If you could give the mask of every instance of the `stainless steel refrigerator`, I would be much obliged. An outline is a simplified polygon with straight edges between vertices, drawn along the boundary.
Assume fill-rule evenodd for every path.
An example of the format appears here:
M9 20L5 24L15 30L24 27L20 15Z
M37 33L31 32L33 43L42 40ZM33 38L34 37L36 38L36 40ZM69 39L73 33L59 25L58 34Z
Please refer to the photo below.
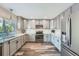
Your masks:
M62 41L61 48L62 46L61 51L61 55L64 56L79 56L79 4L74 4L72 7L72 12L70 16L69 16L67 20L66 18L66 24L67 22L66 26L66 30L63 34L62 32ZM64 33L65 33L65 34L64 35ZM66 38L63 38L64 37Z

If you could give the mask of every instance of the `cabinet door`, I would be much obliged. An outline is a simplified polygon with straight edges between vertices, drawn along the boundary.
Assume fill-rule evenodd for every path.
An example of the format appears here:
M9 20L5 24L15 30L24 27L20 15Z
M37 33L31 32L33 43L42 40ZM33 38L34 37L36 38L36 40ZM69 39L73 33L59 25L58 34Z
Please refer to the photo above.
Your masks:
M26 34L25 39L26 37L26 42L30 41L29 40L29 35Z
M43 20L42 22L44 30L45 29L49 29L50 25L49 27L49 20Z
M9 42L5 42L3 45L3 49L1 50L3 50L2 55L5 56L9 56Z
M22 46L20 37L18 37L17 40L17 49L18 49Z
M55 40L54 39L54 35L56 34L52 33L51 36L51 42L53 45Z
M27 35L25 33L24 37L24 42L25 40L24 44L27 40Z
M27 42L26 41L26 35L27 34L23 35L23 43Z
M35 28L35 20L32 20L32 25L31 25L34 30Z
M53 29L53 20L50 20L50 29Z
M24 29L27 29L28 23L27 22L29 21L25 20L24 21Z
M23 45L25 41L24 39L24 35L22 35Z
M17 48L16 43L16 39L14 39L10 41L10 55L12 55L16 52Z
M61 29L61 25L60 16L58 16L57 19L57 29Z
M45 34L44 37L44 42L50 42L50 38L51 38L50 34Z
M23 35L23 45L25 42L25 35Z
M39 20L35 20L35 25L40 25L40 21Z
M53 28L56 29L57 27L57 20L55 18L53 21Z
M62 16L64 17L61 19L61 30L62 32L66 32L66 18L63 14Z
M28 23L28 29L34 29L35 27L35 20L29 20Z
M21 38L22 42L22 46L24 43L24 38L22 34Z
M35 41L35 35L34 34L30 34L30 41Z

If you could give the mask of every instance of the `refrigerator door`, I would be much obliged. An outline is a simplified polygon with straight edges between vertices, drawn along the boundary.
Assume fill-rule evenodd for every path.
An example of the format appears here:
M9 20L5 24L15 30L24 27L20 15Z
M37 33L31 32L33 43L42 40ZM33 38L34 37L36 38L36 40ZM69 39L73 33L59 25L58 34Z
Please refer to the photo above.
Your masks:
M72 25L71 23L72 27L71 29L73 30L71 31L72 33L71 37L72 39L71 49L78 54L79 54L79 4L75 4L72 8L72 14L71 18L72 22L71 20Z
M67 43L66 43L70 48L71 44L71 18L69 17L66 21L66 39Z

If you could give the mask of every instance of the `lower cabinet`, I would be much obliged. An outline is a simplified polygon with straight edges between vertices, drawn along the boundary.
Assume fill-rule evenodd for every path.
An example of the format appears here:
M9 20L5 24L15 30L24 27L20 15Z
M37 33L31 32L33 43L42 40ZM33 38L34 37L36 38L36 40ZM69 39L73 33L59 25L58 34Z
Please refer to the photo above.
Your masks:
M44 34L44 42L50 42L51 40L51 35L49 34Z
M54 34L55 33L51 34L51 43L54 44Z
M60 51L61 51L61 42L60 37L54 36L52 36L52 44L54 44L56 48Z
M55 33L52 33L51 36L51 43L54 44L55 47L60 51L61 51L61 31L59 30L55 30Z
M7 42L4 42L6 43L2 44L2 55L7 56L9 56L9 52L10 54L9 49L9 44L11 43Z
M27 42L26 41L26 35L23 35L23 43Z
M30 35L29 41L35 42L35 34L30 34L29 37Z
M26 33L24 36L24 43L27 41L29 41L29 37Z
M18 37L13 38L10 40L3 43L0 43L0 56L10 56L14 55L17 50L20 49L23 44L27 41L28 41L28 37L29 39L28 35L24 34L25 35L22 35Z
M20 36L21 41L21 45L25 44L24 43L24 39L23 36Z
M27 43L29 41L30 41L29 35L26 34L25 38Z
M22 45L21 42L22 41L20 37L18 37L17 40L17 49L21 48Z
M12 39L10 42L10 55L12 55L16 52L17 48L17 41L16 40L18 39L14 38L16 39Z

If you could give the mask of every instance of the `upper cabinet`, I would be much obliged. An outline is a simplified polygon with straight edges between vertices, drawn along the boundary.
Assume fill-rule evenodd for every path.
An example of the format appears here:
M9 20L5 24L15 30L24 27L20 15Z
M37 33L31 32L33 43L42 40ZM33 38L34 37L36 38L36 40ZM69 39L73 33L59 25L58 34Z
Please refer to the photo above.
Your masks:
M18 16L17 19L17 32L20 33L24 33L27 27L27 20L22 17Z
M28 20L24 20L24 29L27 29L28 24Z
M54 19L50 20L50 29L53 29L53 24L54 20L52 20Z
M57 23L56 21L57 27L57 29L61 29L61 23L60 16L57 17Z
M48 20L43 20L43 28L45 29L49 29L50 27L50 21Z
M56 17L53 21L53 28L56 29L60 29L60 21L59 17Z
M54 19L53 22L53 28L56 29L56 19Z
M31 27L31 28L35 29L35 20L31 20L31 24L32 22Z
M50 27L50 21L45 19L37 19L33 20L28 20L28 29L36 29L36 26L40 26L38 27L43 26L43 29L49 29Z
M65 18L66 20L65 13L62 13L60 17L61 23L61 30L62 32L66 32L66 22Z
M34 29L35 27L35 20L30 20L29 18L28 23L28 27L27 25L28 29Z
M40 24L40 20L35 20L35 25L39 25Z

